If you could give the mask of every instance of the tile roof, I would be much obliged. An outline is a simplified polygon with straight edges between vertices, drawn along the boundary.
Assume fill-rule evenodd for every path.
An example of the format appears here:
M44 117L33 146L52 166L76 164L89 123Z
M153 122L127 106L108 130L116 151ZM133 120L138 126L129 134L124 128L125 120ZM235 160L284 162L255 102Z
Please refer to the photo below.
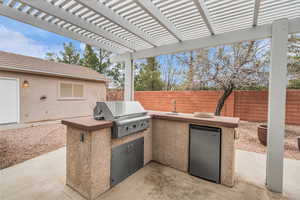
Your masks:
M107 81L106 77L92 69L81 66L56 62L33 57L0 51L0 71L13 71L27 73L39 74L51 76L64 77L79 79L98 81Z

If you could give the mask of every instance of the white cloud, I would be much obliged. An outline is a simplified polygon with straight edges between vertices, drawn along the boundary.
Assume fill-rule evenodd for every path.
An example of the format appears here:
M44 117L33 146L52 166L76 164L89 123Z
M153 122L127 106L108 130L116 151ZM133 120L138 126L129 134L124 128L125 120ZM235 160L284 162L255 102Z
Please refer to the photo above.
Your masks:
M14 30L12 30L0 25L0 50L29 56L44 58L46 53L49 52L59 52L62 48L62 47L55 45L43 45L38 42L27 37L21 33Z

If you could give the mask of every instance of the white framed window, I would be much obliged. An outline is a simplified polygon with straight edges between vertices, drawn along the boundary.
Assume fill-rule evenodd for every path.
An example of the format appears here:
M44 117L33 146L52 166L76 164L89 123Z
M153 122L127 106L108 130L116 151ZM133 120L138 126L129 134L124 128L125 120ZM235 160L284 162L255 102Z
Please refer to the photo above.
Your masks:
M80 83L64 82L59 82L58 91L58 98L61 99L84 99L84 85Z

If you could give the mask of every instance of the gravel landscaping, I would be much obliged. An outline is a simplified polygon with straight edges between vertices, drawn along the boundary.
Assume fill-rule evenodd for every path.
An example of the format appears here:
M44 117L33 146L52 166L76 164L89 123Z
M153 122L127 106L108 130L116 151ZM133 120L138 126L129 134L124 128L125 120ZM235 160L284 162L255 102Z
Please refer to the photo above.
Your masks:
M2 169L16 164L62 147L66 145L66 128L64 125L56 123L57 124L52 124L40 125L32 127L4 130L0 131L0 169ZM260 143L257 136L257 127L260 123L241 121L239 131L239 140L237 140L237 148L242 150L260 153L266 153L266 147L261 144ZM300 152L297 145L297 137L300 137L300 126L296 126L286 125L285 146L285 157L287 158L300 160Z
M257 134L257 128L259 124L260 123L249 122L245 121L241 121L240 123L239 132L239 140L237 140L237 148L242 150L255 152L260 153L266 153L266 147L259 142ZM297 137L300 137L300 126L288 125L286 125L285 138L285 152L284 154L285 158L295 159L300 160L300 152L298 148Z
M66 142L66 128L64 125L57 123L53 124L39 125L38 126L23 128L4 130L0 131L0 169L8 167L24 161L38 156L65 146Z

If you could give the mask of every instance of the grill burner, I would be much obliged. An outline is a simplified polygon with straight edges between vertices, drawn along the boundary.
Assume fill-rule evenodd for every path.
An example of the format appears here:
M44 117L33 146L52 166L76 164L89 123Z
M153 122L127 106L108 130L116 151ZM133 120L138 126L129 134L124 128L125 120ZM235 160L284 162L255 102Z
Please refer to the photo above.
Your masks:
M109 120L113 121L112 134L112 138L118 138L122 137L147 129L149 126L150 121L150 117L138 101L108 101L106 102L97 102L96 106L94 109L94 119L99 120Z

